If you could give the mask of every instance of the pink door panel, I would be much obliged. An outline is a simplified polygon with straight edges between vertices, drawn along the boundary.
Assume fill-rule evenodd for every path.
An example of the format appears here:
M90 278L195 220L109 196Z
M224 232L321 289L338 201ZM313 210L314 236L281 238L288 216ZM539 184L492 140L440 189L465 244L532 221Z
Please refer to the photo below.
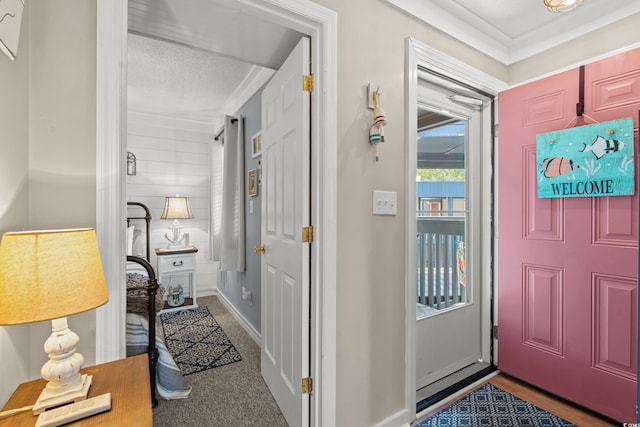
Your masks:
M576 118L576 104L578 100L579 72L577 68L528 84L505 91L499 95L498 234L498 367L508 373L622 422L635 422L637 356L637 288L638 210L637 187L635 196L592 198L538 199L537 194L539 167L536 163L536 134L578 125L629 117L633 117L636 130L640 104L640 50L636 50L585 66L585 112L582 118ZM637 160L637 130L634 140Z

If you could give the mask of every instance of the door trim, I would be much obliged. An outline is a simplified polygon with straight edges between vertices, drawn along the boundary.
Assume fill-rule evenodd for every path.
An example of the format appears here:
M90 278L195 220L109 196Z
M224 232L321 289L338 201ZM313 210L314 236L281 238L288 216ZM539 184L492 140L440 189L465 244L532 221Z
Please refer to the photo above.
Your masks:
M337 211L337 13L307 0L239 0L280 24L312 36L312 73L316 76L314 92L312 96L312 182L312 203L311 220L317 230L312 253L312 282L311 359L315 390L311 397L311 425L336 425L336 247L337 225L335 220ZM125 259L122 255L125 251L124 227L125 221L125 177L123 168L126 149L126 126L127 0L97 0L96 175L96 228L111 301L97 310L96 325L96 363L122 358L125 354L125 298L124 293Z
M451 78L493 95L507 88L507 84L491 76L441 52L409 36L405 41L405 97L407 104L405 120L407 155L405 168L407 172L406 205L405 236L416 236L415 205L416 184L415 176L417 149L414 136L417 132L417 106L418 66L422 67ZM416 418L416 325L415 308L416 304L415 275L410 273L416 271L416 252L414 240L407 238L405 249L405 304L406 308L405 332L405 408L411 421ZM482 170L482 184L483 192L481 233L482 231L481 265L488 265L491 261L491 204L487 203L491 196L490 184L493 172L490 167ZM482 330L487 330L487 337L483 337L483 358L489 361L490 341L488 332L490 321L491 290L486 286L482 286ZM491 165L492 159L491 144L484 144L481 155L483 164ZM491 283L492 279L490 269L482 269L482 283ZM491 140L491 130L483 126L483 140Z

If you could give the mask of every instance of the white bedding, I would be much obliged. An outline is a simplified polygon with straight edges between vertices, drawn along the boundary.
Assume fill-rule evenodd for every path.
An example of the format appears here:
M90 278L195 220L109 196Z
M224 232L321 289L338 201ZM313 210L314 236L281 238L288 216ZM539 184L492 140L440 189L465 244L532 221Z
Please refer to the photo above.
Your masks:
M158 349L159 355L157 366L156 386L159 396L167 400L174 399L186 398L190 395L191 388L184 385L182 374L179 368L160 337L156 336L156 348ZM148 342L148 322L146 318L137 314L127 313L126 318L126 341L127 357L147 352Z
M167 400L185 398L189 396L191 388L184 385L181 371L166 348L161 338L156 335L156 345L159 355L157 363L156 388L159 396ZM147 316L139 314L140 310L135 309L136 313L127 312L126 317L126 351L127 357L139 354L146 353L149 345L149 325ZM134 262L127 262L127 277L129 280L129 275L138 275L148 277L148 273L142 265ZM146 297L143 297L142 304L142 310L146 313L147 308L146 301ZM128 311L137 304L128 299L127 304ZM158 293L158 303L162 304L162 293Z
M148 273L146 269L140 264L135 262L129 261L127 261L126 266L126 273L129 274L140 274L146 277L148 277Z
M144 240L143 232L134 226L128 226L126 235L127 247L127 255L133 255L142 257L146 257L145 251L146 249L146 244Z

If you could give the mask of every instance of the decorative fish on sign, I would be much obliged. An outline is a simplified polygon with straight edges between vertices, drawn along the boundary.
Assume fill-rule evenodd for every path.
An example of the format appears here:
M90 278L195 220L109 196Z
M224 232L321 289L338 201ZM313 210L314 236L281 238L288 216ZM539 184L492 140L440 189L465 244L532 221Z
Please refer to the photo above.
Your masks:
M624 149L625 145L622 141L616 140L606 139L601 136L597 136L597 137L591 145L584 144L583 152L592 152L598 160L608 153L613 153L618 151Z
M563 157L558 157L554 158L547 158L543 160L541 167L541 171L546 178L550 178L563 175L571 172L579 167L570 159Z
M619 119L536 134L536 147L535 164L530 164L537 178L538 198L594 197L627 196L634 194L636 185L634 162L634 121L632 117Z

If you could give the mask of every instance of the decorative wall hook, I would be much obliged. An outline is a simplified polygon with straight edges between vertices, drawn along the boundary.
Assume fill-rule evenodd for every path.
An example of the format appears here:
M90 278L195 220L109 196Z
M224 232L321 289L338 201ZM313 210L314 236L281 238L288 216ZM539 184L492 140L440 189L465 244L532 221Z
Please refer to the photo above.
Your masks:
M381 105L380 98L380 92L379 87L375 91L371 91L371 83L368 86L368 101L370 102L369 107L373 107L373 123L370 127L369 138L369 142L374 145L375 158L376 162L379 161L379 154L378 143L385 142L384 127L387 123L387 119L384 110Z

